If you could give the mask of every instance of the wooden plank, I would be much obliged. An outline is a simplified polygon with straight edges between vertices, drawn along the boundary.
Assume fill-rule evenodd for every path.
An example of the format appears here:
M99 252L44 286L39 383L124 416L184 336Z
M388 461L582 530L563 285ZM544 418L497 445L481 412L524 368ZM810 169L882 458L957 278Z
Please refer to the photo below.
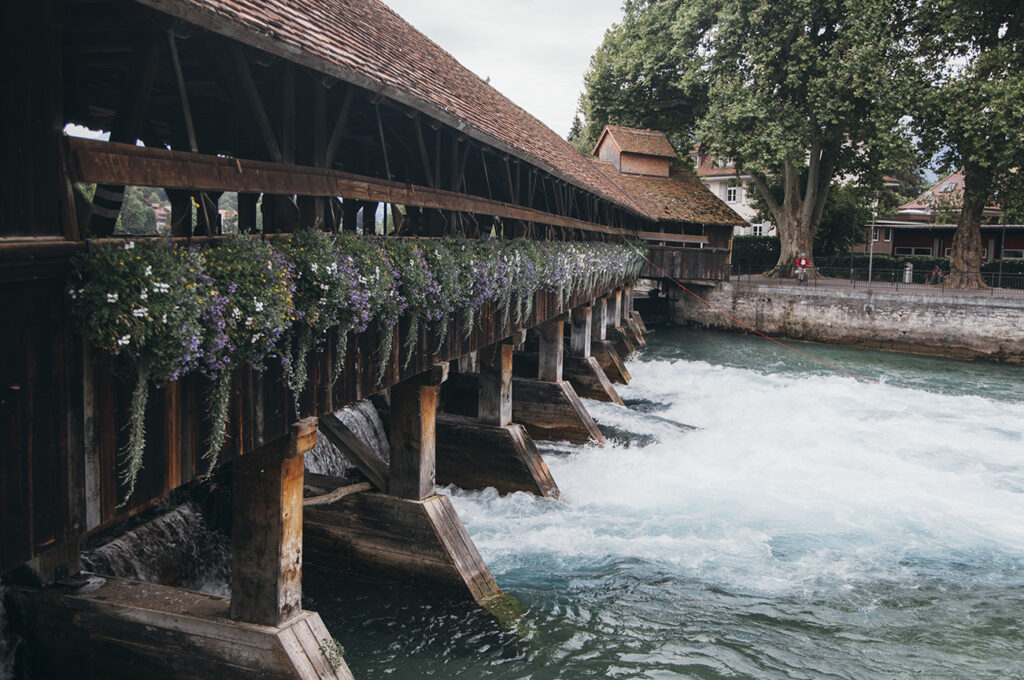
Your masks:
M683 243L706 244L709 242L709 238L703 235L675 234L658 232L638 231L635 235L639 238L646 241L657 242Z
M553 320L540 324L540 340L538 378L543 381L554 382L562 380L563 366L563 354L564 320Z
M583 444L593 441L603 445L604 437L569 383L565 381L553 382L516 378L513 382L513 421L521 423L535 440L564 441Z
M581 358L589 357L592 332L592 306L587 305L576 307L572 311L570 339L570 356Z
M390 437L392 449L390 467L389 492L397 497L415 500L420 500L433 496L435 483L435 416L437 407L438 387L418 385L406 382L395 385L391 390L391 400Z
M512 376L513 346L505 343L497 343L478 351L480 380L478 414L478 420L482 423L500 426L509 425L512 417Z
M579 220L516 205L443 190L345 173L329 169L270 162L229 158L151 147L144 147L75 138L69 139L70 169L76 181L218 191L257 192L280 195L339 196L364 201L372 201L481 214L628 237L633 236L635 232Z
M572 385L578 396L621 405L625 405L594 355L586 357L567 357L565 362L564 371L565 379Z
M484 424L463 416L439 414L437 421L437 478L440 484L453 484L464 489L483 489L491 487L504 494L522 491L542 496L558 497L558 488L532 440L520 424L501 426Z
M602 369L613 383L626 384L631 381L631 376L626 368L618 351L610 339L592 342L592 351L593 355L598 361Z
M289 434L236 461L234 468L232 551L232 592L231 615L233 619L271 626L281 625L301 612L303 454L316 442L316 418L294 424Z
M592 309L593 318L592 319L592 341L602 341L606 339L608 320L608 302L606 297L601 297L594 302Z
M373 451L353 433L331 412L320 417L320 425L321 431L333 445L337 447L348 460L380 491L387 491L389 474L388 465Z

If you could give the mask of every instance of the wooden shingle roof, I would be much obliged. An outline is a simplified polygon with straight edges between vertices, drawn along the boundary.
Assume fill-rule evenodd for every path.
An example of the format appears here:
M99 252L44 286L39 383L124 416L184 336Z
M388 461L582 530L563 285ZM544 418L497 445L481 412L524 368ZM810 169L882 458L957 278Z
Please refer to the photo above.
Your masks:
M389 97L457 129L483 143L528 162L560 178L638 214L649 217L641 207L550 128L505 97L378 0L136 0L141 3L204 28Z
M620 173L613 164L592 158L594 165L610 179L618 184L660 221L673 221L722 226L732 226L746 224L745 220L719 198L709 191L693 172L683 167L671 167L669 177L663 177Z
M610 137L621 152L666 158L675 158L676 154L665 133L661 131L646 129L631 128L617 125L605 125L605 126L592 152L595 156L605 137Z

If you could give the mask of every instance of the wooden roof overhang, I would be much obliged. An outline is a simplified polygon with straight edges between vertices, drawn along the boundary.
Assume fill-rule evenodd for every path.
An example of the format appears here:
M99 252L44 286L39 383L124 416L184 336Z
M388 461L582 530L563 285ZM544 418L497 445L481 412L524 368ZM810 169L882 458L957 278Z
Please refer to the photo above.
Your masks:
M518 148L408 89L379 81L293 43L210 9L216 3L191 0L66 0L65 48L65 120L113 132L113 140L130 144L137 136L150 148L194 149L212 158L229 157L243 163L281 163L297 176L287 182L294 187L327 168L345 173L348 191L361 182L374 190L373 194L286 192L302 195L336 195L356 199L393 202L440 210L473 210L486 215L607 235L649 224L653 216L579 156L587 172L558 167L530 151L527 138ZM132 113L131 86L149 61L159 62L149 67L150 101ZM115 183L170 187L181 184L148 183L122 172ZM238 183L209 183L187 188L233 191ZM74 179L106 182L78 163ZM246 190L274 193L283 185L253 183ZM193 121L182 122L182 82ZM191 159L192 166L211 168L219 161ZM116 132L126 127L136 127L137 135ZM460 195L486 199L486 203L456 198ZM263 175L248 173L259 181L270 176L267 167ZM517 108L514 113L542 125ZM577 153L567 145L559 153ZM294 20L315 21L297 14Z

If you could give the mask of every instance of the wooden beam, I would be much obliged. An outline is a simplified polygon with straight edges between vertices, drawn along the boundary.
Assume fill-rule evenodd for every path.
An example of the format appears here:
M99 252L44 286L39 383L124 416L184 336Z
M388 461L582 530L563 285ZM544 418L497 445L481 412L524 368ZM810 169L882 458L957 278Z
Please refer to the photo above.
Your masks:
M607 337L607 330L608 302L606 297L602 297L595 301L592 310L592 341L604 341Z
M347 459L380 491L387 491L389 472L388 466L377 453L372 450L358 437L334 414L325 414L319 419L320 432L327 437L328 441L338 448Z
M323 166L328 168L332 166L338 150L347 121L355 92L354 86L347 86L343 101L341 107L337 116L328 142L326 148Z
M250 66L240 48L236 46L228 46L223 53L225 65L229 71L227 81L233 89L237 105L248 111L255 123L263 141L269 158L276 162L281 162L284 158L251 71Z
M346 173L334 170L261 161L237 159L82 139L68 139L68 145L71 156L69 167L76 181L204 190L235 191L284 195L334 196L480 214L627 237L634 236L635 232L587 222L520 206L458 193Z
M563 346L564 320L551 320L540 325L540 356L538 378L543 381L553 382L562 381L563 363Z
M391 455L389 493L400 498L415 500L424 500L435 494L435 421L437 405L438 388L405 382L391 387L391 419L390 430L392 451Z
M570 357L586 358L590 356L590 345L592 337L592 306L581 306L573 309L572 314L570 341Z
M478 420L485 424L504 426L512 422L512 373L513 345L503 343L497 343L479 350L479 369L480 377L478 411L477 416Z
M301 613L303 454L315 445L317 436L317 419L312 417L294 424L289 434L238 459L234 465L234 477L232 547L231 619L278 627Z
M635 234L636 237L646 241L681 243L707 244L709 241L708 237L703 235L677 234L642 231Z

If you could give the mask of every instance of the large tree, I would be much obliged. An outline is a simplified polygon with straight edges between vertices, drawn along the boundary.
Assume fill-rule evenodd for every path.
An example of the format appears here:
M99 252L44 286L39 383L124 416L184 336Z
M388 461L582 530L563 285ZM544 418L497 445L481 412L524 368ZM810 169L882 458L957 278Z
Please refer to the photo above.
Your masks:
M980 272L982 253L980 226L984 207L996 199L1010 207L1007 196L1019 189L1024 161L1024 4L1017 0L922 0L917 11L914 35L919 41L918 50L928 86L915 105L915 126L928 150L936 151L946 169L960 168L964 174L964 187L952 248L948 284L958 288L984 288Z
M801 252L810 253L834 179L855 175L861 184L879 186L884 160L906 145L900 122L912 81L911 43L906 39L908 0L652 0L627 4L624 23L610 30L591 64L584 101L588 130L606 122L666 126L643 109L679 111L678 128L667 131L700 139L701 151L732 160L740 173L749 174L778 225L782 246L779 261L772 275L788 275L792 259ZM783 189L780 200L772 195L768 177L776 177ZM687 97L688 103L675 109L669 107Z

